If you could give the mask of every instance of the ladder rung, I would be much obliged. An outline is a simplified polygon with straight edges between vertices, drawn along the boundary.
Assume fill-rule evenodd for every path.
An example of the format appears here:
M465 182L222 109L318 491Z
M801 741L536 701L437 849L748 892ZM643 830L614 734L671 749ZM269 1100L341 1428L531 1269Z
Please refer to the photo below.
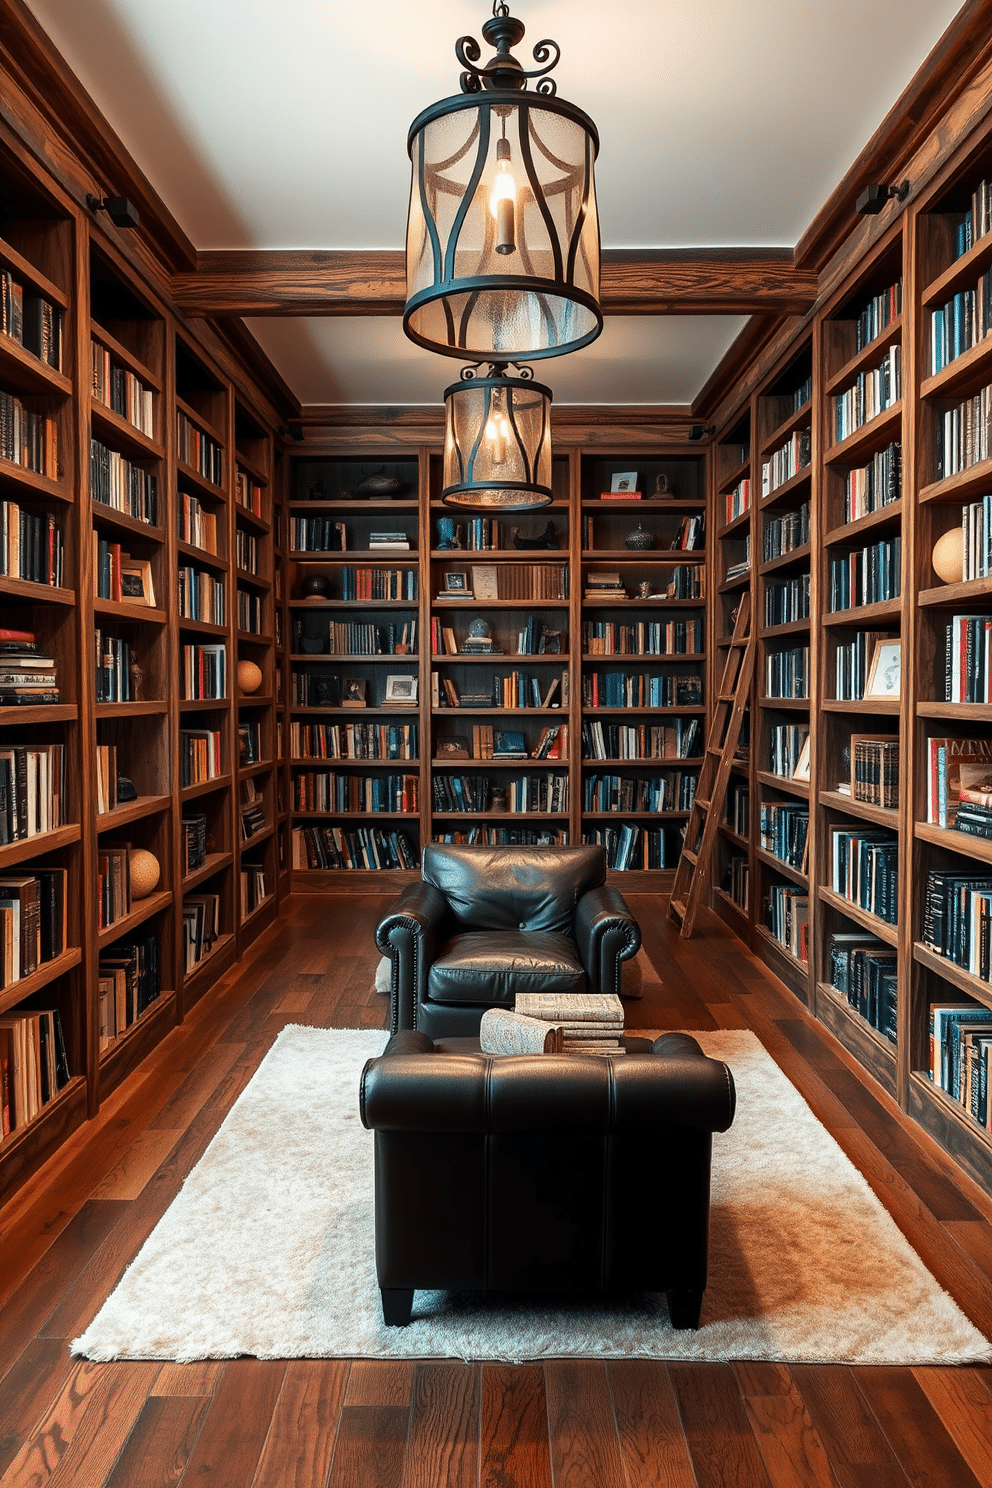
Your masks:
M682 857L695 866L698 860L697 853L683 847Z
M723 753L723 749L715 746L708 746L706 753L712 755L721 757Z
M670 910L674 911L680 918L683 918L685 913L685 902L676 900L673 898L670 902Z
M732 703L736 700L734 692L729 694L720 695L717 700L721 703Z
M702 810L707 812L710 808L712 802L708 799L702 799L697 794L694 798L694 804Z

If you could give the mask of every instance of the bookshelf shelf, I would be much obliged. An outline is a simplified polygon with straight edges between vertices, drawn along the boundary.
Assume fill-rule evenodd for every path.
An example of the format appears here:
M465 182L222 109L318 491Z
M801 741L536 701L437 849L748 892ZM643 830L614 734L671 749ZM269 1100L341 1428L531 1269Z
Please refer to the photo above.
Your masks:
M35 834L29 837L0 846L0 868L6 870L17 864L50 852L54 852L79 841L81 836L81 827L77 824L70 824L54 830Z
M82 953L79 947L70 947L59 956L41 964L32 973L16 980L0 990L0 1014L5 1014L29 997L45 988L62 976L80 966Z
M169 809L172 801L171 795L164 794L153 796L143 796L134 801L116 806L109 812L97 815L96 820L98 832L116 830L122 827Z
M172 890L160 890L137 902L131 912L99 930L97 938L98 945L103 948L128 937L139 927L155 915L172 905L173 899Z

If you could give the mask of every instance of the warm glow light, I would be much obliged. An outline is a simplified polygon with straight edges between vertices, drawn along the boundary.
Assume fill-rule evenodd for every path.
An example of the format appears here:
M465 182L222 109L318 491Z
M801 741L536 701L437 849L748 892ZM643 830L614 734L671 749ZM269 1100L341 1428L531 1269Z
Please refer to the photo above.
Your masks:
M505 462L510 433L510 427L505 411L500 407L499 394L494 392L493 401L484 431L485 437L491 448L490 453L493 464L498 465Z
M490 210L496 221L496 253L506 255L516 251L515 236L515 225L516 183L510 169L510 142L503 138L497 141L497 168L489 200Z

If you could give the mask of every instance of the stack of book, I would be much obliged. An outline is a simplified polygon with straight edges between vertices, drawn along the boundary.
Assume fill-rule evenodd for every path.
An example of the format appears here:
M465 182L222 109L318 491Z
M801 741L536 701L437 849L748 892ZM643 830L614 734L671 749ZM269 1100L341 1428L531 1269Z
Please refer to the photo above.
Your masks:
M38 651L34 632L0 627L0 706L49 704L59 702L59 692L56 684L54 659L45 656Z
M515 1000L515 1012L560 1027L562 1032L561 1052L602 1056L620 1056L626 1053L623 1043L624 1021L622 1004L617 996L585 993L562 994L548 993L519 993Z
M621 577L619 571L592 571L587 574L585 584L585 598L611 597L623 599L627 597L625 589L621 582Z

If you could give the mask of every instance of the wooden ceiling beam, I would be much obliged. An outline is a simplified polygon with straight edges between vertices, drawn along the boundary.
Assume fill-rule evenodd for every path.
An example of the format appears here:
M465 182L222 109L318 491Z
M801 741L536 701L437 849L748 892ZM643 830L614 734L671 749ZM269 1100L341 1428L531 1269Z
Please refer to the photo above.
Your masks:
M400 315L405 299L405 268L403 251L302 251L223 251L199 253L196 271L175 274L171 286L176 305L189 316L280 316ZM796 270L790 249L730 248L724 249L614 250L603 253L601 300L607 314L803 314L813 305L817 291L816 274Z

